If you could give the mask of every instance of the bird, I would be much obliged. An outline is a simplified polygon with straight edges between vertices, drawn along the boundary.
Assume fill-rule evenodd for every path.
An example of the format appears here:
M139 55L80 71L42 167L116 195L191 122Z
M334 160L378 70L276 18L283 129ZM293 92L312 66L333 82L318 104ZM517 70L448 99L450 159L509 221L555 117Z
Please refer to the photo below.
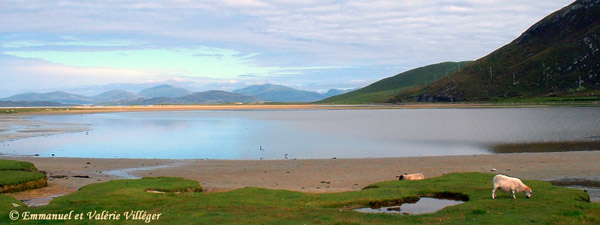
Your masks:
M259 150L264 151L266 149L263 149L262 145L260 145Z

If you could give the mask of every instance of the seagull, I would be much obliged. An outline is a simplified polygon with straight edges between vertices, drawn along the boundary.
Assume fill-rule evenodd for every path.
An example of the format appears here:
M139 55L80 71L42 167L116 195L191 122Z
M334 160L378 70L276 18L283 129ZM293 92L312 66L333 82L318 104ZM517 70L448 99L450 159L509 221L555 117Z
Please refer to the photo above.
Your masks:
M12 206L15 207L20 207L20 205L15 203L11 203Z
M264 151L265 149L264 150L261 144L259 150Z
M288 159L288 156L287 158L288 154L287 152L284 156L285 159Z

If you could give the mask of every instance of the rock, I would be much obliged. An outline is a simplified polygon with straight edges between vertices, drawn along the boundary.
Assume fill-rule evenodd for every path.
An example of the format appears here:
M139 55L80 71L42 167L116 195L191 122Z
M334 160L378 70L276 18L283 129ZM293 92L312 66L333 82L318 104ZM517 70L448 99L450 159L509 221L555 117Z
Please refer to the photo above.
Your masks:
M401 211L400 206L396 206L398 207L391 207L387 208L387 211Z

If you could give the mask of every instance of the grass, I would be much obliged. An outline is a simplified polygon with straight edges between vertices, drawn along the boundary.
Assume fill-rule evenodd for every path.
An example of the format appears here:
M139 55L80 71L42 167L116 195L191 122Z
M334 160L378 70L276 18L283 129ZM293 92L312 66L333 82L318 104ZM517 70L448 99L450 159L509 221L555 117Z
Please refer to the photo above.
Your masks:
M464 61L462 62L446 62L424 66L417 68L383 79L358 90L335 96L319 101L316 103L335 104L354 104L377 103L386 103L390 99L405 90L412 87L420 86L431 83L444 77L448 74L452 73L469 64L472 61Z
M44 173L27 171L4 170L0 170L0 187L7 185L15 185L26 182L31 181L43 179L47 176Z
M360 191L320 194L258 188L245 188L219 193L206 193L192 192L201 188L197 182L178 178L163 177L134 180L117 180L85 186L75 193L55 199L47 206L17 210L35 213L67 213L71 210L82 213L105 210L120 214L133 210L144 210L148 213L161 213L158 224L441 224L600 224L600 204L590 202L587 194L579 190L555 187L548 182L524 180L534 190L532 198L528 199L521 193L516 200L511 199L507 193L500 193L495 201L491 199L491 181L494 174L474 173L454 173L419 181L387 181L374 184ZM470 200L466 203L446 208L433 214L423 215L393 215L371 214L355 212L350 209L372 205L380 205L389 202L399 202L421 196L438 196L441 195L459 195ZM2 197L0 201L0 215L6 215L7 206L13 199ZM111 223L144 223L139 221L127 221L123 218ZM87 218L81 221L67 221L73 224L86 224L91 222ZM164 189L167 193L149 193L145 190ZM0 223L9 221L7 217L0 217ZM45 221L26 221L33 224ZM192 190L191 192L175 192L173 191Z
M20 161L0 159L0 193L4 193L20 191L42 187L47 186L47 178L45 173L38 172L36 167L32 163Z
M12 160L0 159L0 171L3 170L14 170L33 171L37 171L37 169L33 164L29 162L19 161Z
M22 107L24 108L18 107L20 108L1 108L0 111L0 115L5 114L10 114L31 113L36 113L53 112L57 112L75 110L88 110L87 108L83 108L63 107Z

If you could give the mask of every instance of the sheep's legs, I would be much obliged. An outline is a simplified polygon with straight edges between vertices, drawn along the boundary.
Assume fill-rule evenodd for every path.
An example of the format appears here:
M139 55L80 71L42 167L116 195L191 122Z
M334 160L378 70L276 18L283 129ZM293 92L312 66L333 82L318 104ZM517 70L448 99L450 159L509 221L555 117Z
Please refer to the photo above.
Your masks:
M495 193L497 189L497 188L495 185L492 192L492 199L495 199L496 196Z
M511 192L513 199L516 199L515 192L514 190L511 190Z

